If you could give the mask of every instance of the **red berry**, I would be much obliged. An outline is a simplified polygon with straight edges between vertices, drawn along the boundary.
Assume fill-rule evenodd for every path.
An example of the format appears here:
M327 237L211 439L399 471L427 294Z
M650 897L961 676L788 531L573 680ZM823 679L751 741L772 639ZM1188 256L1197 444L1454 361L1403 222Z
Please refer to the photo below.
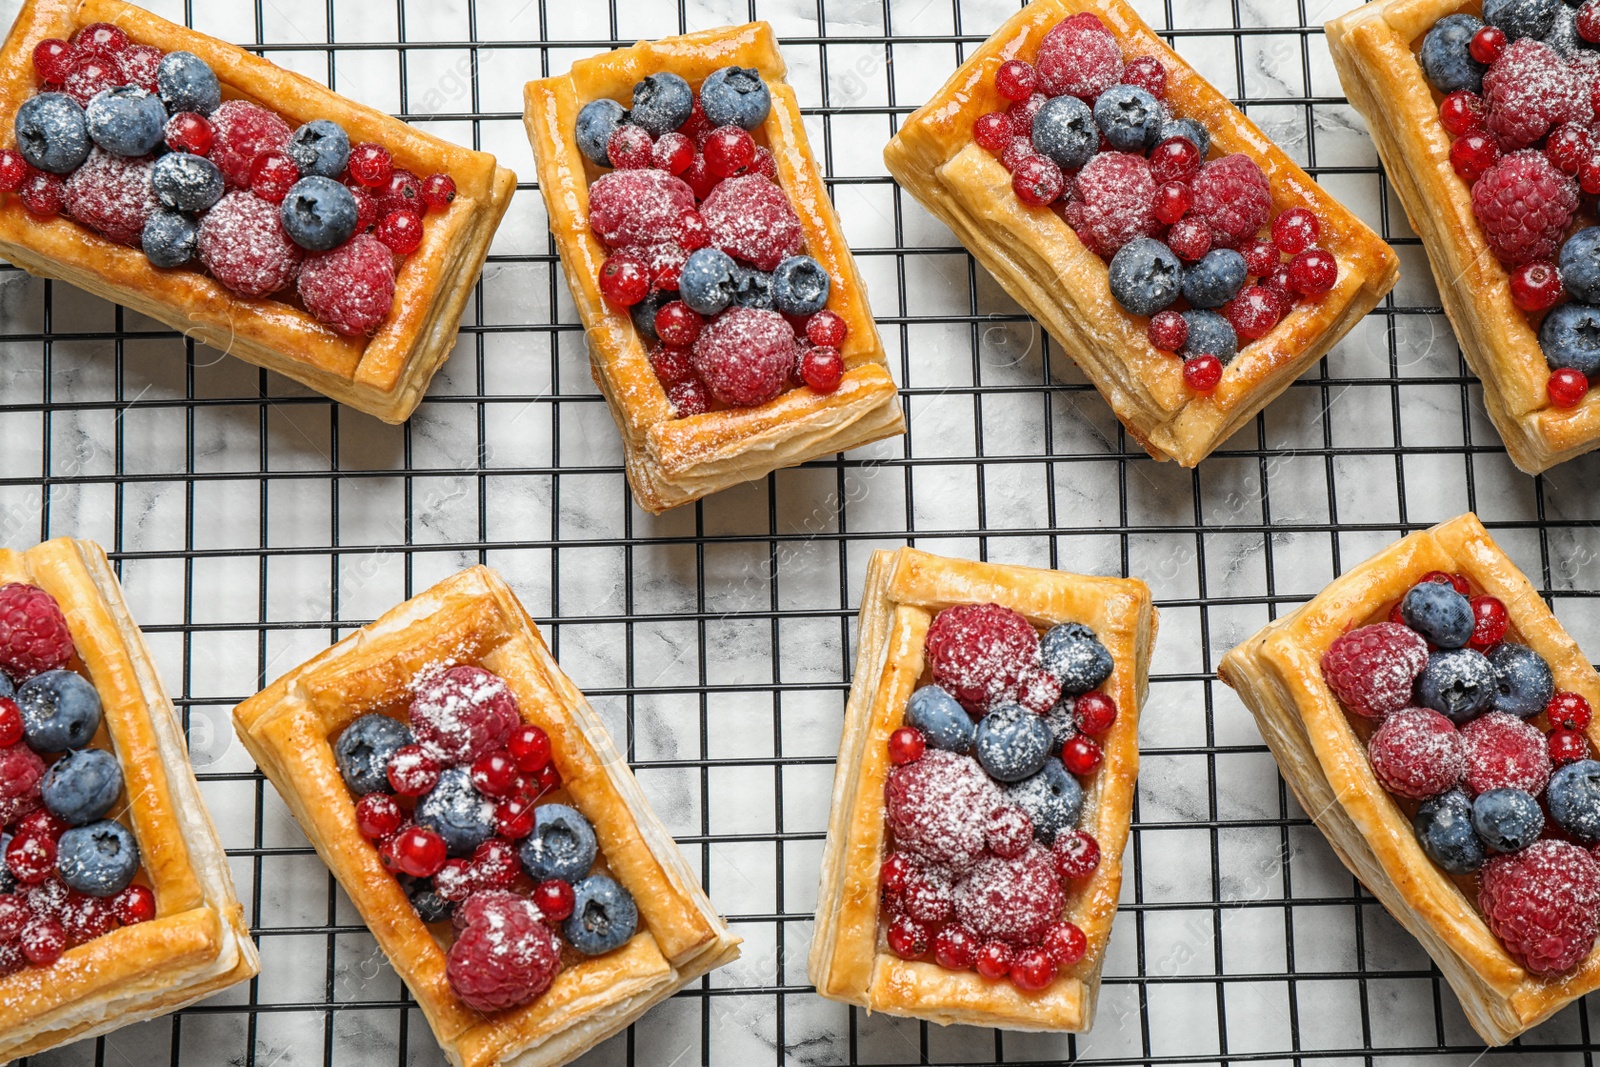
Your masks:
M1554 729L1547 736L1548 747L1552 763L1558 767L1589 758L1590 748L1587 736L1580 731L1563 729Z
M691 188L693 197L702 199L709 195L721 179L711 172L702 153L698 153L679 177Z
M832 311L824 309L815 313L807 320L805 328L806 337L813 345L841 349L848 333L848 327L844 319Z
M20 820L14 831L19 835L33 835L47 838L52 841L56 841L69 828L69 824L55 816L45 809L41 808L32 812Z
M1039 111L1049 99L1044 93L1037 92L1025 100L1015 102L1008 108L1006 113L1011 122L1013 137L1029 143L1031 149L1031 135L1033 120Z
M1271 241L1257 238L1247 241L1238 248L1245 259L1248 275L1263 279L1281 264L1281 255L1278 246Z
M1459 780L1465 768L1464 744L1453 723L1439 712L1426 708L1408 707L1388 715L1369 739L1368 755L1375 777L1389 792L1402 797L1425 799L1447 790Z
M124 30L110 23L99 22L84 26L73 34L71 42L80 54L93 53L112 54L126 50L132 43Z
M1498 143L1487 133L1474 130L1460 137L1451 146L1450 157L1453 168L1460 177L1470 183L1477 182L1500 158L1502 153Z
M1015 135L1014 123L1009 115L1003 112L989 112L979 117L974 123L973 134L975 142L981 147L993 153L997 153L1006 148Z
M1188 331L1187 321L1177 311L1165 310L1158 313L1151 318L1147 331L1149 340L1153 347L1161 351L1175 353L1180 351L1187 339Z
M934 681L946 689L971 712L981 714L994 702L1013 699L1038 666L1039 638L1026 616L997 604L963 604L946 608L935 617L927 632L925 646Z
M1487 595L1471 597L1470 601L1474 615L1474 626L1470 641L1471 646L1485 650L1500 642L1506 633L1509 623L1509 616L1504 604L1498 598Z
M357 206L356 235L366 235L374 226L379 218L380 210L376 200L365 187L358 184L349 187Z
M697 377L671 385L667 390L669 402L678 418L686 418L705 413L710 409L710 395L703 383Z
M491 838L478 846L470 860L474 878L480 887L495 889L503 889L511 886L522 871L516 848L509 841L498 838Z
M721 178L733 177L748 168L754 161L756 153L756 145L750 133L737 126L725 126L715 130L708 136L702 151L710 173Z
M1151 152L1149 164L1152 178L1158 183L1181 182L1188 183L1198 174L1202 161L1198 147L1186 137L1173 137L1162 142Z
M129 886L111 900L117 920L124 925L133 925L153 919L156 913L156 902L154 892L147 886L137 884Z
M1524 311L1538 312L1550 309L1564 297L1564 285L1555 264L1545 261L1534 261L1516 268L1511 274L1510 281L1511 294L1516 305Z
M1466 761L1466 767L1462 780L1471 793L1476 794L1499 788L1519 789L1537 796L1544 788L1551 770L1548 748L1543 733L1531 724L1504 712L1492 711L1468 723L1460 730Z
M32 54L33 65L40 79L47 83L58 84L64 81L77 57L75 50L67 41L55 38L48 38L39 42L35 47Z
M1122 84L1131 85L1144 89L1159 100L1164 97L1167 83L1167 75L1165 67L1154 56L1147 55L1137 57L1127 63L1122 73Z
M1283 253L1293 256L1315 245L1320 235L1320 224L1315 214L1308 209L1301 207L1295 207L1281 213L1272 223L1272 239Z
M31 168L18 151L7 149L0 152L0 193L17 192L28 175Z
M389 837L399 830L404 820L404 813L395 800L389 795L379 792L364 795L356 806L357 825L362 834L369 839L378 840Z
M897 765L904 765L920 759L925 749L925 740L920 731L913 727L901 727L892 732L888 741L888 748L891 760Z
M438 781L440 767L424 750L420 745L412 744L398 749L391 758L387 768L387 776L392 787L402 796L419 796L431 790Z
M1183 368L1183 377L1186 385L1195 392L1203 395L1213 392L1221 381L1223 366L1219 358L1211 354L1200 354L1185 361Z
M359 143L352 147L348 163L349 174L363 185L376 188L387 183L394 170L392 158L387 150L380 145L369 143Z
M1284 297L1276 291L1266 286L1257 284L1247 287L1222 309L1242 344L1255 340L1267 335L1280 321L1286 309Z
M65 207L66 195L64 178L57 174L31 169L18 191L19 198L28 212L39 217L51 217L61 213Z
M942 927L934 937L932 947L935 960L941 966L953 971L963 971L971 968L977 958L979 946L976 937L968 930L959 924L952 923Z
M1071 881L1086 879L1097 870L1100 860L1100 850L1097 841L1093 836L1082 830L1073 830L1060 835L1052 847L1052 858L1057 873L1061 879Z
M537 725L525 723L513 728L507 743L508 748L519 769L525 772L536 772L548 763L551 757L551 746L548 734Z
M698 336L703 325L703 318L679 299L663 305L657 312L654 321L657 334L664 344L680 348L688 348Z
M413 877L431 877L442 868L447 858L446 844L438 833L416 826L412 826L400 832L394 840L392 851L400 869Z
M1582 401L1589 388L1589 382L1583 373L1573 368L1559 368L1551 372L1547 387L1548 394L1552 405L1559 409L1570 409Z
M886 939L891 950L899 957L909 960L918 959L926 955L929 945L929 934L925 925L905 915L897 916L889 925Z
M1582 695L1567 691L1557 691L1549 702L1545 711L1546 716L1553 727L1572 730L1585 730L1591 721L1592 711L1588 701Z
M630 307L644 299L650 291L650 279L648 269L637 257L627 253L615 253L606 259L601 268L599 276L599 287L603 296L612 303L620 307Z
M497 831L501 836L510 840L519 840L531 833L534 817L534 804L525 797L513 796L500 801L496 808L496 823Z
M1057 965L1046 950L1040 947L1028 947L1018 952L1011 966L1009 974L1012 981L1020 990L1034 992L1045 989L1054 980Z
M692 139L678 132L668 132L661 135L652 148L651 166L675 175L681 174L690 166L696 155L695 143Z
M532 900L546 919L557 921L564 920L572 914L575 902L575 896L572 886L562 880L550 879L539 883L533 890Z
M110 54L82 53L74 50L70 67L60 88L83 107L99 92L128 82L127 74L117 55Z
M214 131L210 121L195 112L181 112L172 116L167 122L164 132L165 142L173 150L199 155L208 155L214 143Z
M1043 937L1041 945L1059 967L1070 967L1082 960L1087 948L1087 941L1082 929L1070 922L1062 922L1052 926Z
M985 840L990 851L1001 858L1014 858L1028 851L1034 840L1033 824L1027 813L1019 807L1007 804L994 809L990 814L985 832Z
M789 198L780 187L759 175L747 174L723 181L701 204L700 211L714 246L761 271L773 271L784 258L800 253L804 248L805 232Z
M1102 92L1118 82L1123 70L1123 53L1118 41L1100 25L1090 25L1087 20L1069 19L1058 24L1046 34L1038 49L1036 61L1044 88L1053 96L1072 95L1091 102Z
M1292 302L1296 295L1291 282L1288 264L1282 264L1261 280L1261 284L1283 296L1287 302Z
M479 888L477 880L471 865L465 858L454 858L446 861L433 877L433 884L436 892L448 902L460 902Z
M1022 163L1038 155L1031 142L1026 136L1015 136L1000 152L999 161L1006 170L1014 175Z
M990 941L983 944L978 951L974 967L981 976L993 980L997 980L1006 976L1010 971L1013 960L1013 952L1010 946L1000 941Z
M1211 228L1202 220L1191 216L1187 216L1171 226L1167 238L1167 242L1172 251L1185 261L1196 262L1205 256L1212 246Z
M549 762L537 772L537 780L541 794L559 789L562 783L562 778L554 762Z
M1485 110L1482 98L1469 90L1458 90L1447 95L1440 104L1441 123L1450 134L1458 137L1470 132L1482 130Z
M1084 733L1092 735L1101 734L1109 730L1115 721L1117 714L1116 704L1110 696L1102 692L1095 691L1080 695L1074 702L1073 712L1078 729Z
M1337 638L1323 655L1321 665L1324 679L1337 697L1349 710L1362 717L1378 720L1410 704L1413 684L1426 664L1428 653L1426 641L1404 624L1390 621L1357 628Z
M817 394L829 394L837 390L842 381L845 370L843 359L836 348L822 346L815 346L806 350L801 359L799 370L802 381Z
M378 224L374 234L376 238L396 254L406 255L414 251L420 244L425 230L420 216L409 210L391 211Z
M1590 155L1590 138L1587 130L1581 126L1569 123L1558 128L1549 135L1545 148L1546 157L1557 169L1570 176L1578 175L1583 162Z
M1060 197L1064 189L1064 176L1058 164L1043 156L1034 155L1020 162L1013 173L1013 189L1022 202L1031 206L1041 207L1050 204Z
M31 913L24 898L14 894L0 895L0 943L7 943L15 941L30 918Z
M57 845L54 837L35 833L19 832L12 837L5 850L5 863L17 880L23 884L32 885L43 881L56 871Z
M1479 30L1469 42L1469 52L1476 62L1486 65L1492 65L1503 53L1508 43L1507 34L1497 26L1488 25Z
M298 165L287 154L276 151L263 153L256 158L250 169L250 189L257 196L271 203L281 203L300 176Z
M18 706L12 698L0 698L0 748L8 748L21 740L24 732L23 720Z
M1062 760L1068 771L1076 775L1085 776L1093 773L1101 764L1103 757L1103 751L1098 743L1080 734L1069 739L1063 744Z
M689 352L683 349L662 346L658 346L650 352L649 357L652 368L664 386L673 386L693 379L695 374Z
M1579 36L1584 40L1591 43L1600 43L1600 4L1594 0L1590 0L1580 8L1576 18L1576 30Z
M475 788L486 796L495 797L505 796L517 782L518 769L510 754L501 750L480 756L471 766L470 777Z
M423 181L421 188L422 199L430 211L443 211L449 207L457 195L456 183L450 175L436 172Z
M1449 585L1457 592L1464 596L1470 596L1470 586L1465 577L1459 574L1438 570L1434 570L1425 573L1415 584L1420 584L1429 582Z
M48 966L54 964L66 949L68 941L64 928L55 919L36 917L29 921L20 936L20 944L29 961L40 966Z
M996 89L1002 97L1014 101L1028 100L1039 88L1039 73L1032 64L1019 60L1010 60L1001 64L995 74L994 80Z
M908 884L910 873L916 869L915 861L903 852L897 852L890 855L883 863L880 870L880 889L886 894L897 896L904 892Z
M1596 938L1595 906L1600 903L1600 869L1588 851L1565 841L1541 839L1519 853L1493 857L1481 873L1478 905L1490 930L1515 960L1537 976L1551 976L1573 969L1587 956Z
M712 397L725 404L750 407L766 403L784 391L797 366L798 352L792 328L778 312L742 307L732 307L718 315L701 332L692 350L695 370Z
M650 134L641 127L632 125L620 125L611 133L605 152L616 169L640 169L652 166L654 159L654 144Z
M1295 255L1289 265L1291 284L1300 295L1309 298L1323 295L1332 289L1338 278L1338 262L1331 253L1319 248L1313 248Z
M1180 220L1191 208L1193 200L1192 193L1189 186L1181 182L1173 181L1158 187L1154 211L1155 216L1163 223L1170 225Z

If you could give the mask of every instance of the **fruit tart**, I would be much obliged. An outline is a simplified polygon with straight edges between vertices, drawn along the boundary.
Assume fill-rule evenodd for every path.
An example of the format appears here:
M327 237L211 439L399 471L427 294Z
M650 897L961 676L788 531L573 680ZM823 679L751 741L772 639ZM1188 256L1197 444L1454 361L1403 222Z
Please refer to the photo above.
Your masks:
M163 1015L257 974L258 956L232 885L227 860L200 796L178 718L102 550L91 542L58 538L22 553L0 549L0 929L0 1060L8 1061Z
M1600 985L1600 860L1600 763L1594 760L1592 710L1600 696L1600 677L1522 574L1471 514L1405 538L1335 581L1307 604L1264 629L1224 657L1218 672L1250 708L1295 795L1351 871L1426 948L1455 990L1471 1023L1487 1042L1503 1044Z
M525 114L553 235L587 336L594 376L622 433L629 482L639 506L656 513L773 471L904 432L902 412L862 283L807 141L800 112L770 25L758 22L640 44L576 62L568 74L528 83Z
M455 1067L546 1067L574 1059L704 973L738 957L738 940L712 909L687 860L653 812L594 712L556 663L515 596L493 571L479 566L441 582L288 674L234 710L237 730L355 906L426 1016L445 1055Z
M1333 346L1394 286L1398 258L1372 231L1318 186L1233 105L1160 40L1123 0L1037 0L1003 24L905 124L883 152L890 173L955 235L1015 299L1055 337L1105 397L1130 434L1153 456L1194 467Z
M825 852L809 975L822 996L879 1011L933 1021L1041 1031L1084 1031L1092 1025L1103 956L1116 910L1138 763L1137 729L1156 624L1149 589L1138 580L1075 576L1057 571L962 561L905 549L874 553L863 593L855 674L847 707Z
M0 52L0 256L38 275L65 280L389 422L406 420L454 345L458 322L516 179L489 155L449 144L248 53L117 0L27 0Z
M1596 228L1593 195L1600 190L1600 141L1590 144L1600 106L1600 9L1553 0L1491 0L1480 5L1450 0L1380 0L1326 24L1329 46L1349 101L1365 116L1389 178L1427 251L1440 296L1469 367L1482 380L1484 404L1515 465L1531 474L1600 446L1600 396L1589 385L1600 369L1600 228Z

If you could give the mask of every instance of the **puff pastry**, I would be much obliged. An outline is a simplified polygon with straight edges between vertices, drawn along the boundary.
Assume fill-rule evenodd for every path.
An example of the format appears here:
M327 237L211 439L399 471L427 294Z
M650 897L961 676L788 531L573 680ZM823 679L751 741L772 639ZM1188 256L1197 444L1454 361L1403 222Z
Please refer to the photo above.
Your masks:
M394 309L372 338L341 336L297 306L271 298L253 299L237 296L208 275L187 269L165 270L153 266L140 250L115 243L63 216L43 221L29 214L15 196L0 202L0 256L36 275L63 280L160 321L194 339L295 380L338 401L390 422L403 422L414 411L433 376L453 349L459 321L496 229L514 191L517 178L490 155L449 144L236 47L172 23L121 0L27 0L0 52L0 147L14 147L13 119L19 106L37 91L31 53L40 39L69 37L76 28L95 22L116 23L134 42L197 54L218 74L225 98L250 98L281 114L292 126L318 118L336 121L354 140L382 143L400 166L421 174L448 172L457 183L458 196L447 210L430 215L421 245L397 272Z
M446 1056L457 1067L546 1067L567 1062L626 1026L695 978L738 957L738 940L710 905L687 860L653 812L594 711L557 664L516 597L495 572L481 565L444 580L291 672L234 710L237 731L351 899L425 1014ZM452 992L445 977L445 949L413 909L399 883L382 865L376 848L357 829L354 800L340 777L330 740L362 714L403 705L419 672L453 663L474 663L505 679L527 719L548 731L567 797L592 823L611 875L631 893L640 911L640 931L620 949L564 967L547 990L529 1005L485 1016L467 1007Z
M128 800L124 817L139 842L143 868L157 899L156 918L121 928L67 951L49 967L30 966L0 980L0 1063L161 1016L259 973L257 952L234 892L226 857L203 803L188 757L182 725L157 676L147 648L102 550L92 542L58 538L22 553L0 549L0 584L26 581L51 593L63 608L84 672L101 696L105 736L123 769Z
M1398 257L1370 229L1317 185L1231 103L1162 42L1124 0L1036 0L1002 25L906 123L883 151L889 172L928 210L945 223L1006 291L1052 334L1100 391L1131 435L1154 457L1192 467L1255 415L1344 336L1395 285ZM1340 271L1337 286L1317 303L1299 303L1266 337L1249 344L1228 364L1219 387L1209 396L1195 394L1182 383L1182 362L1153 348L1146 334L1146 320L1127 314L1111 296L1106 262L1083 246L1070 226L1053 211L1027 207L1014 196L1011 176L995 157L974 143L971 130L978 116L1007 106L993 86L994 71L1009 58L1032 59L1047 31L1080 11L1094 13L1118 39L1126 57L1153 56L1167 71L1166 100L1176 116L1197 119L1211 131L1213 157L1242 151L1257 161L1270 180L1274 214L1294 206L1308 206L1322 222L1321 245L1336 256Z
M627 474L637 503L655 514L769 472L905 432L903 414L863 286L808 143L795 93L784 80L785 67L770 25L757 22L649 42L578 61L566 75L529 82L525 91L525 123L537 162L539 179L566 277L587 335L594 378L604 394L623 437ZM839 389L824 396L804 387L791 389L764 405L677 418L628 315L615 312L600 295L597 273L607 253L588 227L588 184L601 172L580 153L575 136L576 117L584 105L603 96L628 102L635 83L648 74L670 70L696 87L713 71L731 65L758 69L771 92L771 111L758 133L776 157L777 179L802 223L806 252L824 266L833 282L827 307L845 320L849 331L841 352L847 369Z
M1600 395L1592 391L1576 406L1565 411L1551 405L1547 390L1550 371L1539 345L1536 328L1512 300L1509 274L1490 250L1472 209L1470 189L1450 164L1451 137L1440 123L1436 99L1413 49L1440 18L1464 9L1459 0L1378 0L1326 24L1326 34L1336 68L1349 101L1367 120L1387 177L1425 247L1441 300L1469 367L1482 380L1484 404L1515 465L1530 475L1600 446Z
M1092 1025L1104 952L1116 911L1138 765L1138 714L1147 690L1149 662L1157 621L1147 585L1137 580L1077 576L1057 571L954 560L907 548L875 552L869 565L859 618L857 655L835 780L808 974L822 996L879 1011L946 1024L960 1023L1039 1031L1084 1031ZM879 872L885 853L884 785L890 768L885 741L902 723L905 704L924 673L924 637L935 614L953 604L990 602L1014 609L1040 628L1075 621L1091 627L1113 656L1116 666L1103 688L1116 702L1119 717L1104 739L1104 762L1088 788L1080 826L1097 838L1103 857L1094 875L1068 895L1064 918L1082 928L1089 946L1082 960L1040 993L1024 993L1011 984L892 955L879 937Z
M1409 817L1375 779L1363 743L1321 674L1321 657L1334 640L1354 626L1376 620L1428 570L1458 573L1506 605L1512 629L1551 665L1558 689L1579 693L1592 702L1600 697L1600 677L1526 578L1490 537L1475 515L1468 514L1406 538L1338 578L1306 605L1278 620L1225 655L1218 674L1250 708L1286 780L1347 867L1424 946L1452 986L1475 1029L1487 1042L1503 1044L1600 985L1600 947L1575 970L1553 979L1538 979L1515 962L1483 922L1472 897L1421 850Z

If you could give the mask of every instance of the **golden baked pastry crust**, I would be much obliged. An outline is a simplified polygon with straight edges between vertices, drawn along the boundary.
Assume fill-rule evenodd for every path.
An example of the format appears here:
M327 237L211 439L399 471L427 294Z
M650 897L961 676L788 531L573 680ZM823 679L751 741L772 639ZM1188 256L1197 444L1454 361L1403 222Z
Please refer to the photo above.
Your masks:
M1011 296L1052 334L1100 391L1131 435L1154 457L1192 467L1255 415L1344 336L1395 285L1398 257L1376 234L1322 189L1246 117L1158 37L1123 0L1035 0L1001 26L902 127L883 152L888 170L926 209L943 221ZM1212 158L1240 151L1255 159L1270 180L1274 214L1295 206L1309 207L1321 220L1321 245L1336 256L1341 271L1335 288L1317 303L1301 302L1265 337L1248 345L1226 368L1220 385L1211 396L1196 395L1183 384L1181 361L1152 347L1146 333L1147 319L1127 314L1110 295L1108 264L1084 245L1056 212L1026 206L1014 195L1010 173L971 138L975 119L1008 104L993 87L993 73L1009 58L1032 60L1044 35L1060 21L1080 12L1094 13L1118 39L1127 58L1154 56L1168 72L1166 99L1176 115L1203 121L1212 135Z
M300 666L234 710L237 731L348 895L425 1014L443 1051L455 1067L547 1067L574 1059L701 975L738 957L738 940L712 908L682 852L649 807L635 779L582 694L562 672L515 596L494 571L480 565L441 582ZM418 674L455 663L474 663L506 680L525 718L548 731L566 799L592 822L608 872L633 895L640 914L640 931L621 949L565 967L544 994L524 1007L486 1016L463 1005L450 989L445 976L445 951L357 827L354 801L333 759L332 739L355 718L372 711L403 713Z
M628 478L638 505L654 514L776 470L904 432L903 415L864 288L809 146L794 90L784 81L785 67L769 24L758 22L648 42L581 60L565 75L529 82L525 91L525 123L538 166L539 182L569 287L586 331L593 373L622 434ZM729 64L759 69L771 92L772 108L761 131L777 163L778 179L801 222L807 253L824 266L833 282L827 307L845 320L849 331L841 351L847 371L837 392L820 396L802 385L761 406L677 418L628 315L611 309L598 290L598 273L607 253L588 227L588 184L601 172L579 151L575 135L577 114L585 104L603 97L629 102L635 82L652 73L671 70L697 88L710 73Z
M236 47L165 20L121 0L27 0L0 52L0 147L14 147L13 119L19 106L37 90L30 54L40 39L67 36L90 22L114 22L137 43L193 52L212 66L227 98L249 98L279 113L292 126L321 117L339 123L353 140L383 143L398 165L421 175L447 171L457 183L458 196L447 210L429 215L422 243L397 272L394 310L371 338L341 336L295 305L275 299L239 297L209 275L193 270L155 268L139 249L115 243L63 216L43 221L29 214L14 195L0 200L0 256L35 274L63 280L160 321L189 337L295 380L338 401L389 422L404 422L416 408L433 376L453 349L460 319L499 222L515 189L516 177L490 155L452 145Z
M1450 162L1451 137L1439 121L1438 106L1413 49L1438 19L1464 10L1477 14L1481 6L1460 0L1377 0L1325 25L1333 61L1350 102L1366 118L1387 176L1427 252L1438 291L1467 363L1481 381L1485 406L1515 465L1530 475L1600 446L1600 394L1592 391L1576 406L1563 411L1551 405L1546 389L1550 371L1538 344L1537 331L1511 298L1509 274L1489 249L1472 209L1470 187L1455 172Z
M142 635L131 618L103 551L93 543L62 538L23 551L0 550L0 585L25 581L52 593L65 613L83 669L101 698L105 723L95 743L104 744L116 755L124 773L127 807L121 818L133 831L140 847L143 874L156 895L157 916L148 922L121 928L69 950L49 968L32 966L0 979L0 1061L7 1061L163 1015L257 974L257 952L233 888L227 860L203 803L189 762L182 725L156 674Z
M1422 851L1407 815L1375 779L1360 738L1321 674L1321 656L1348 629L1373 621L1429 570L1459 573L1507 606L1512 630L1550 663L1558 689L1580 693L1592 703L1600 698L1600 677L1533 587L1471 513L1424 531L1414 533L1336 579L1310 602L1274 622L1227 654L1219 665L1219 677L1235 689L1252 713L1294 794L1350 870L1423 945L1449 981L1475 1029L1487 1042L1503 1044L1600 985L1600 947L1575 970L1554 980L1534 977L1515 962L1483 922L1473 899Z
M809 974L820 995L878 1011L936 1021L1040 1031L1085 1031L1092 1025L1104 952L1117 905L1138 767L1138 716L1147 690L1149 662L1157 621L1148 587L1139 580L1076 576L1058 571L950 559L909 548L875 552L868 568L858 626L858 650L835 779ZM1116 702L1119 715L1104 739L1104 762L1086 791L1081 827L1096 836L1102 859L1093 877L1069 894L1065 918L1082 928L1088 944L1083 960L1040 993L1024 993L1010 983L895 957L879 939L879 872L885 853L884 785L889 771L887 736L902 724L905 704L924 673L924 639L935 614L954 604L991 602L1012 608L1041 628L1072 621L1090 626L1114 657L1115 668L1102 689Z

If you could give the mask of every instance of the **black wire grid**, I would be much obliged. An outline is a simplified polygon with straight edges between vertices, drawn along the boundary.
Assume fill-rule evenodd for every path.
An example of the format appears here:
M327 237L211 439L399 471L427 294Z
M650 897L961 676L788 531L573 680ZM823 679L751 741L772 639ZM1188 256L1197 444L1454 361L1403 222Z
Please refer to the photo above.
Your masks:
M887 179L878 153L895 128L1016 5L1015 0L618 0L603 5L512 0L170 0L151 7L296 68L442 135L493 151L523 177L450 361L409 426L388 428L74 289L10 271L0 276L0 524L8 545L71 533L106 545L188 722L193 756L262 951L261 977L185 1012L35 1058L34 1064L434 1065L444 1062L427 1028L355 913L231 733L231 705L343 634L458 568L485 561L508 577L622 744L640 780L745 941L745 958L683 992L583 1060L584 1064L1337 1062L1474 1057L1483 1049L1427 956L1345 871L1286 790L1246 711L1212 673L1222 652L1401 534L1474 508L1546 593L1579 641L1600 648L1596 460L1578 459L1539 479L1520 475L1507 460L1445 322L1420 247L1379 174L1371 143L1333 75L1320 26L1351 0L1135 0L1142 14L1309 170L1391 240L1404 260L1401 286L1326 359L1194 473L1144 457L1075 369L937 223ZM932 1027L821 1001L804 976L818 871L865 557L906 542L937 552L1146 578L1162 611L1127 874L1094 1032L1078 1038ZM520 117L522 83L620 43L752 18L776 24L817 152L867 281L910 422L905 438L808 464L654 519L630 504L616 431L589 375L582 335L550 240ZM1590 1061L1591 1020L1581 1004L1526 1037L1549 1061Z

